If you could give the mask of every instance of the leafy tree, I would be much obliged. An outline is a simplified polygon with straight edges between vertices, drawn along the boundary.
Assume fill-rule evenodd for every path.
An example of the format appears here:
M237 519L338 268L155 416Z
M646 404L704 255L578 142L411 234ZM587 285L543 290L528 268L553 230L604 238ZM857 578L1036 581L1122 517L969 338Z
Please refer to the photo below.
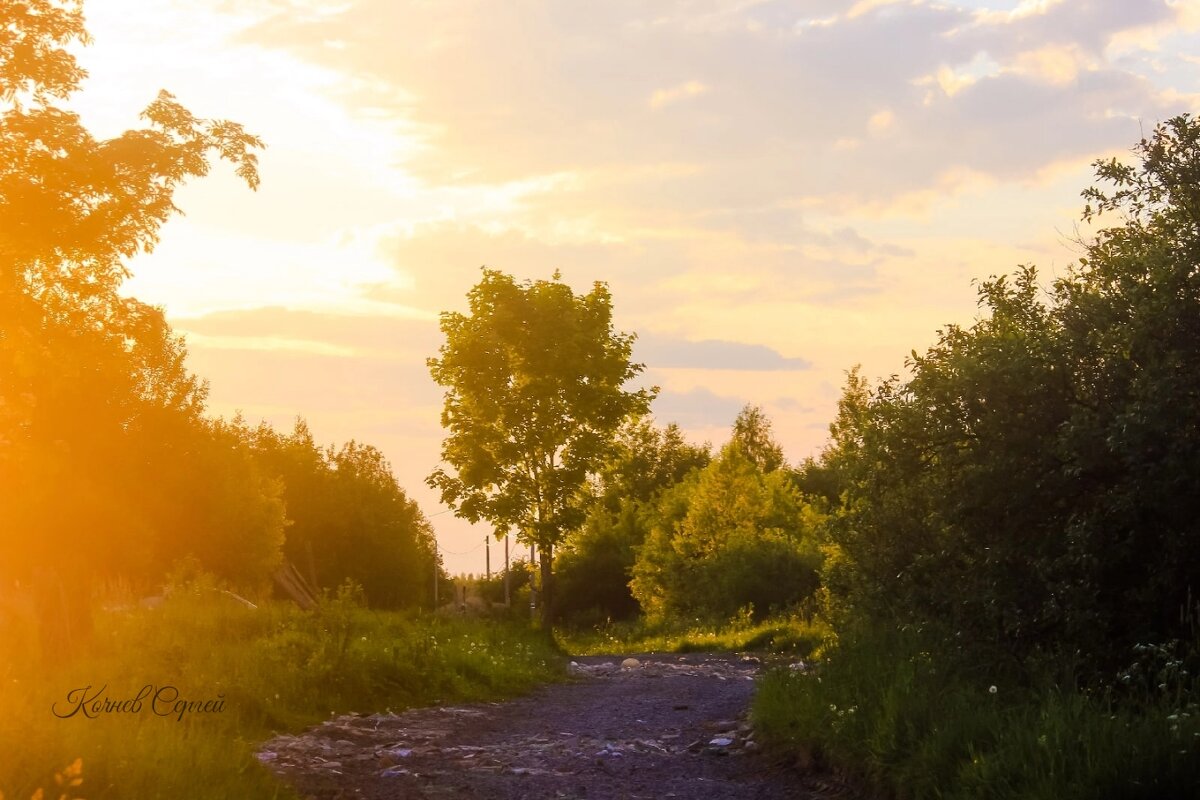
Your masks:
M85 76L68 47L88 41L79 4L41 0L0 0L0 191L0 487L5 517L0 536L0 561L7 576L32 578L44 599L43 630L69 631L63 642L86 635L90 580L117 560L134 557L155 534L153 522L139 514L144 485L129 480L146 473L138 446L170 416L195 423L203 406L204 387L183 368L183 345L169 330L159 310L119 295L127 258L154 247L159 228L175 210L171 198L182 181L207 173L212 154L229 161L252 188L258 183L254 150L262 144L235 123L197 119L164 91L142 114L149 125L108 140L96 140L63 105ZM271 536L266 516L262 535Z
M707 466L711 462L710 444L695 445L688 442L677 424L671 423L664 428L657 427L650 417L629 418L618 431L611 453L594 477L590 491L598 504L609 513L618 513L624 502L645 503L652 501L665 489L676 483L693 470Z
M645 538L647 526L644 507L634 502L624 502L615 514L596 507L588 516L581 530L570 538L558 552L555 561L559 613L562 618L578 623L593 624L611 620L629 619L637 615L639 606L629 588L630 574L636 559L636 550Z
M734 436L714 462L684 479L661 496L656 519L633 567L632 593L651 617L697 616L713 620L728 619L752 604L756 617L802 602L816 591L821 557L814 534L822 518L798 493L787 471L779 468L766 472L754 456L779 452L761 413L744 412L734 430Z
M748 404L741 411L735 421L733 428L732 439L762 472L771 472L781 468L785 465L782 449L773 438L771 432L771 423L760 407Z
M628 585L638 549L643 543L654 518L658 497L694 470L705 467L711 460L708 444L701 446L688 443L674 422L661 429L648 417L628 420L618 432L615 449L593 479L591 491L593 498L583 528L563 543L555 562L560 614L580 622L632 618L640 609Z
M646 411L654 390L628 391L621 388L643 368L630 362L633 335L614 332L611 319L611 297L605 285L597 282L589 294L576 296L556 272L552 280L520 283L499 271L484 269L482 281L467 294L471 313L444 312L440 320L446 339L439 356L428 361L434 379L447 389L441 423L448 430L441 457L453 472L438 467L427 480L458 515L474 522L487 519L499 538L515 528L521 540L538 545L543 595L542 618L545 625L553 618L552 562L554 550L585 518L585 479L600 467L610 449L614 433L626 417Z
M1200 542L1200 216L1200 123L1183 115L1160 126L1135 149L1140 164L1105 161L1096 164L1101 185L1087 190L1086 220L1119 211L1121 224L1099 231L1078 266L1043 292L1031 267L981 284L979 298L987 314L968 329L949 325L924 355L913 354L909 380L887 380L868 393L857 380L848 387L824 462L845 488L845 501L830 529L839 554L827 576L829 587L854 616L942 631L971 658L1007 657L1015 665L1064 652L1086 656L1097 669L1113 666L1134 643L1187 637L1200 570L1194 555Z
M436 555L432 528L417 506L396 482L388 463L376 448L351 441L339 449L317 447L304 420L298 420L291 435L283 436L264 424L247 436L264 471L280 479L287 510L288 529L282 552L319 588L333 590L349 579L361 586L372 607L413 606L431 600L433 571Z

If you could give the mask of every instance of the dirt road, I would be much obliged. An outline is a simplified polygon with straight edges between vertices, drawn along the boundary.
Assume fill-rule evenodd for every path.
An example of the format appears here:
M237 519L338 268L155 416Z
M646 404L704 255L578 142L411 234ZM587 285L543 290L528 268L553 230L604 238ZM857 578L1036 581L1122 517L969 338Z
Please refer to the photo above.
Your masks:
M828 779L787 771L762 755L745 721L758 660L727 655L637 656L638 664L621 667L622 658L579 658L572 668L578 680L549 686L512 702L422 709L397 714L339 717L296 737L282 736L265 743L258 757L308 798L424 799L428 798L541 799L694 798L708 800L806 798L851 798L850 792Z

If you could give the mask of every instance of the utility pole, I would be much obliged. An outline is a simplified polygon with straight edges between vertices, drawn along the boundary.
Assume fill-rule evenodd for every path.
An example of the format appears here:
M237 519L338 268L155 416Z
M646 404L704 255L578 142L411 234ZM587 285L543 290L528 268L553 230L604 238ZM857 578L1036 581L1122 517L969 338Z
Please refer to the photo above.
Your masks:
M437 541L435 536L433 543L434 547L433 572L433 611L436 612L438 608L439 594L439 558Z
M505 562L504 587L505 607L510 609L510 575L509 552L509 534L505 533L504 544L505 548L504 552Z
M485 535L485 559L486 579L489 583L491 578L490 559L490 535Z
M537 575L537 571L535 567L535 552L534 545L531 541L530 548L530 575L529 579L530 595L530 603L531 621L537 623L537 590L535 587L535 579Z

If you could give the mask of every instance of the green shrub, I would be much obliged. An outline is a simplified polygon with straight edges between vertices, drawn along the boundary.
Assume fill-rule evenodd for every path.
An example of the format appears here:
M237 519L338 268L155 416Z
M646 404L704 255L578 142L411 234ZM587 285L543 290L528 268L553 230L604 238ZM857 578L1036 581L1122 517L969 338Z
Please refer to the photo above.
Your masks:
M1200 687L1193 678L1179 675L1174 683L1117 698L1111 692L1078 688L1074 669L1046 670L1021 682L1008 673L989 673L969 665L947 663L924 650L915 632L871 631L843 638L811 671L776 670L761 680L751 716L766 742L780 749L860 775L887 793L906 798L1018 798L1034 800L1109 798L1191 798L1200 784Z
M219 591L177 591L159 608L97 614L94 642L75 662L42 668L34 658L9 661L0 688L0 753L0 790L8 797L27 797L53 779L53 771L81 757L86 767L82 796L224 798L277 797L288 793L253 755L258 744L278 732L299 730L337 713L391 711L438 702L493 699L524 691L562 675L562 659L548 641L525 626L475 620L448 620L364 609L358 588L349 583L312 613L276 603L249 609ZM183 699L224 698L220 713L159 717L149 712L57 719L49 715L53 703L63 710L67 692L79 687L108 685L107 696L124 699L147 685L175 685Z

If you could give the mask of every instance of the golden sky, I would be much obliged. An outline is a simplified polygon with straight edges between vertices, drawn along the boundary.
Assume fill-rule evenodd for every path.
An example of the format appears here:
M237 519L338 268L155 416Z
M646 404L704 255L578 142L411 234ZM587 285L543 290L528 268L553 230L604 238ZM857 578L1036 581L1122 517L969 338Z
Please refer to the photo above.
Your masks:
M901 372L908 352L931 344L938 326L971 321L977 311L972 281L1035 262L1048 282L1078 257L1076 225L1094 158L1123 154L1160 119L1197 110L1200 86L1200 0L1130 0L912 0L442 1L412 0L92 0L84 7L95 43L80 53L90 77L74 105L100 136L135 126L138 112L164 87L198 115L234 119L265 139L261 190L251 194L225 169L185 189L176 199L186 215L170 222L155 253L136 259L128 292L162 306L188 339L192 368L211 382L210 408L288 427L301 414L320 442L366 441L386 452L401 483L433 519L451 571L482 571L484 533L452 518L422 481L438 462L440 394L424 364L439 346L438 312L462 309L483 264L536 280L559 270L578 291L605 280L613 292L617 327L639 335L635 355L662 392L653 409L660 422L678 421L695 439L722 443L738 410L748 401L764 406L791 461L821 450L846 371L858 362L872 378Z

